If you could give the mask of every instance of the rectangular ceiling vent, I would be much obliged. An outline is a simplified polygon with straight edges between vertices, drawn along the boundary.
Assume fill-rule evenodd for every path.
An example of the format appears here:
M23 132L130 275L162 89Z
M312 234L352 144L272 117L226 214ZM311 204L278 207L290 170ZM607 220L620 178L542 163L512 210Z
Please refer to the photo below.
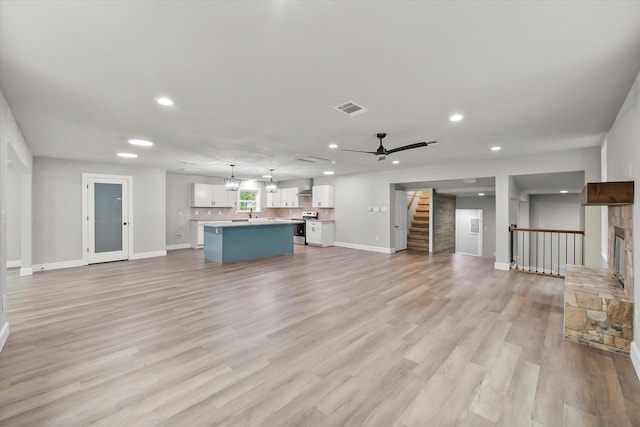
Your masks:
M368 111L364 106L358 104L353 101L349 101L335 107L334 108L338 111L350 116L355 116L364 113Z
M321 158L313 156L307 156L307 157L297 159L300 161L317 164L318 163L324 163L331 162L331 160L329 159Z

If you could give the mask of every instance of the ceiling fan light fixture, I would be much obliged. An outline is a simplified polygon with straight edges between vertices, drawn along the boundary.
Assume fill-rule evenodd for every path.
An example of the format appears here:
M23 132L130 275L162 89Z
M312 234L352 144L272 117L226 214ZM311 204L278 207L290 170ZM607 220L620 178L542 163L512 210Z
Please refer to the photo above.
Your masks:
M464 117L463 115L459 113L454 113L456 114L451 115L449 119L452 122L456 122L461 121Z
M231 174L230 178L225 179L225 189L228 191L238 191L240 187L241 182L242 181L236 178L235 179L233 172L233 168L237 165L231 164Z
M278 190L278 183L274 181L273 180L273 173L274 169L269 169L270 171L270 175L268 176L270 179L269 181L265 182L265 191L268 193L276 193Z

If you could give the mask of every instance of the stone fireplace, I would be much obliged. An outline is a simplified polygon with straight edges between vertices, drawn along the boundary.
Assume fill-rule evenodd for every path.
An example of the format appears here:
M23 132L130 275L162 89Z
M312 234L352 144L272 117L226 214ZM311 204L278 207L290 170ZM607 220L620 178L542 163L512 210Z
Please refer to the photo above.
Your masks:
M593 268L578 266L568 266L565 278L565 339L616 353L629 354L631 342L633 338L633 268L632 257L633 253L632 240L632 204L621 206L608 206L608 268Z

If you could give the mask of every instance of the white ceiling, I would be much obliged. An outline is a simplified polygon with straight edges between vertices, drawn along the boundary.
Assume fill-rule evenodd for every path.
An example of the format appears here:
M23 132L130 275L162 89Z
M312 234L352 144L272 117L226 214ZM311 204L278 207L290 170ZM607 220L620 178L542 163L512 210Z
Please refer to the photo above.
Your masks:
M238 165L235 176L256 178L273 168L276 180L318 176L328 168L342 174L493 157L503 157L597 145L610 127L640 67L640 1L597 2L275 1L85 1L1 1L0 6L0 85L34 155L159 167L172 171L227 176L230 162ZM380 163L371 155L329 150L332 141L347 149L376 150L376 132L387 132L386 148L437 138L440 144L395 154ZM350 100L363 104L370 112L351 118L332 108ZM156 145L149 149L129 147L128 137L150 138ZM173 98L176 104L171 108L160 107L153 100L162 94ZM332 160L336 163L312 164L296 160L310 155ZM115 152L127 150L139 153L136 160L116 159ZM466 118L457 124L447 121L453 112L461 112ZM502 145L503 151L490 152L491 145Z

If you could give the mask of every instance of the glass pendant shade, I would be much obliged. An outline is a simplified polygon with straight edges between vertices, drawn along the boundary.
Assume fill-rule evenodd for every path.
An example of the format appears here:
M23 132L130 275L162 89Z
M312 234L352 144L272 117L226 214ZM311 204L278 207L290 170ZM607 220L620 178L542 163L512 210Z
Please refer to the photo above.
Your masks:
M231 177L226 179L225 180L225 187L227 191L238 191L240 187L241 181L241 180L235 178L233 173L233 169L236 165L230 165L231 167Z
M276 193L278 190L278 183L273 181L273 179L272 175L273 169L270 169L271 174L270 179L269 181L265 182L265 191L268 193Z

